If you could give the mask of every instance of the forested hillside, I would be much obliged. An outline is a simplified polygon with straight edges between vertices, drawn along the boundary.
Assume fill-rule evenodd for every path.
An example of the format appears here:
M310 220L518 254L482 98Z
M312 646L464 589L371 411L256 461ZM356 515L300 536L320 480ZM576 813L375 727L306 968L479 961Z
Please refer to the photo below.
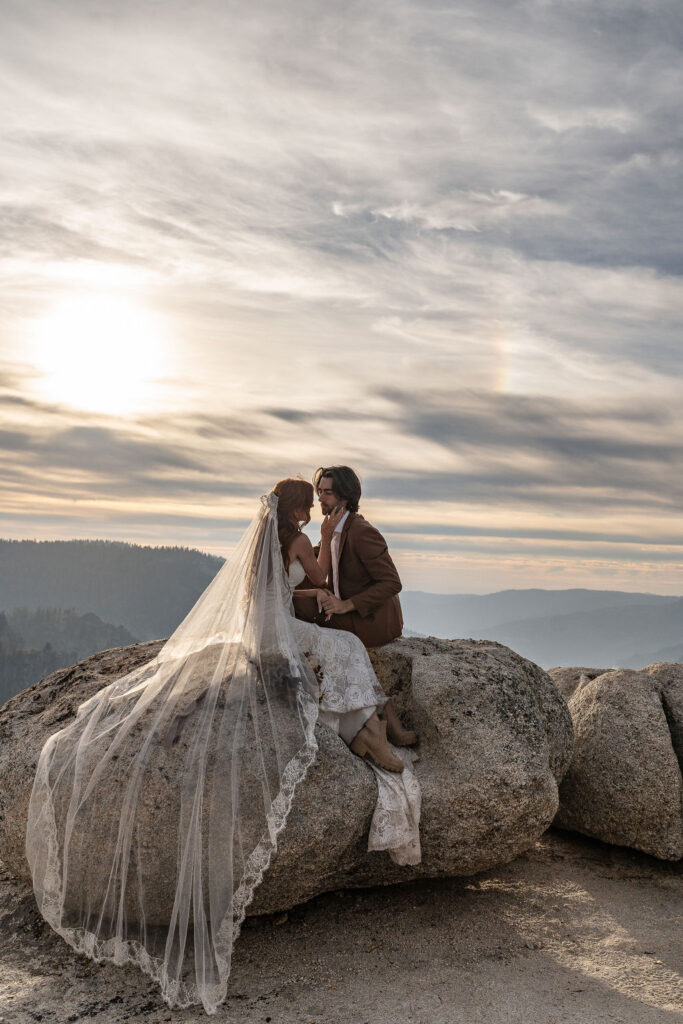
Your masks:
M51 608L73 609L78 614L93 613L105 622L123 626L140 639L158 639L170 635L223 564L223 559L184 547L153 547L105 540L41 541L24 540L20 541L0 540L0 610Z
M67 667L84 658L99 651L136 642L136 637L123 627L103 622L93 613L79 615L72 609L47 608L30 611L25 608L19 608L8 614L0 612L0 704L33 683L60 667Z

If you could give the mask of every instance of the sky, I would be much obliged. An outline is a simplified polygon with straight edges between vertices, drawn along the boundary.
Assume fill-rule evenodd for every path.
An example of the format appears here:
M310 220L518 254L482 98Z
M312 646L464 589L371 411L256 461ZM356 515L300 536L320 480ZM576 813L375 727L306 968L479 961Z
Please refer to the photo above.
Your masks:
M0 185L0 538L98 538L189 546L226 557L275 480L333 463L352 464L363 481L362 513L384 533L407 590L483 593L506 588L577 587L683 594L682 357L683 288L681 124L683 13L679 0L495 0L247 3L243 0L0 0Z

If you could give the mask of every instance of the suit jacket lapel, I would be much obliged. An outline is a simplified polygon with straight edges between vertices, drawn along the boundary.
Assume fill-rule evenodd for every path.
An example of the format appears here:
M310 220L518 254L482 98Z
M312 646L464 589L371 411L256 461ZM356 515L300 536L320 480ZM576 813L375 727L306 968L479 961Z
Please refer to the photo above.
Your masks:
M349 529L357 513L350 512L344 524L339 542L338 559L338 566L340 566L342 553L346 540Z
M341 562L341 555L345 544L348 531L352 521L356 514L351 512L348 516L343 526L341 536L339 540L338 559L338 569ZM333 592L334 584L333 568L331 564L327 582L328 588Z

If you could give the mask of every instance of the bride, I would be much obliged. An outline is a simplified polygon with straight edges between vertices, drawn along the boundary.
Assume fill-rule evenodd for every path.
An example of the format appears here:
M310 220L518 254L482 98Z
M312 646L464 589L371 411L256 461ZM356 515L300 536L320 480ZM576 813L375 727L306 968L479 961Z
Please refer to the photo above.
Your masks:
M337 517L323 524L318 560L300 526L309 521L314 489L305 480L282 480L261 501L261 508L232 554L155 658L112 682L78 707L75 720L46 740L39 759L29 805L26 850L38 906L46 921L75 949L97 961L134 963L156 980L169 1007L199 1003L212 1015L226 996L232 951L248 906L269 865L299 784L317 755L316 720L336 731L355 753L365 755L377 778L378 796L368 841L369 850L386 850L400 864L414 864L420 861L419 831L420 789L411 767L415 755L387 744L385 724L376 715L386 701L362 642L353 634L318 627L294 618L291 591L307 574L314 584L322 584L329 568L330 540Z

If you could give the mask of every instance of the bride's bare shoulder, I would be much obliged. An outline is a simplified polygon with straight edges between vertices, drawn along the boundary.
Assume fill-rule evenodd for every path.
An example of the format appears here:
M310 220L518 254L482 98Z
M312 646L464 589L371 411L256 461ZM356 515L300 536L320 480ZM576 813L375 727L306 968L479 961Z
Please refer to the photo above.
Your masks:
M301 533L293 540L289 547L288 551L291 558L304 556L314 550L311 542L307 535Z

